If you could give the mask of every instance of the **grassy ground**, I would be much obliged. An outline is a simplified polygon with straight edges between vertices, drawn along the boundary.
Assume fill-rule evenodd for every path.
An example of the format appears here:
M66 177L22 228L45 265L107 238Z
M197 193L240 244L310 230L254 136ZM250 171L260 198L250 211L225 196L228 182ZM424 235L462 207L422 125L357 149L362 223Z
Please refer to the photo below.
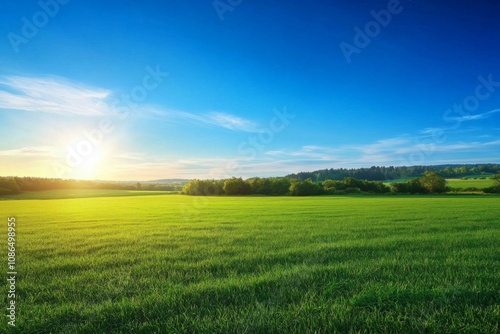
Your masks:
M1 201L2 234L6 235L7 216L17 217L18 318L14 333L362 333L498 333L500 314L500 197L495 196L307 197L229 197L205 198L171 195L165 196L98 198L37 201ZM0 296L1 305L5 305L7 289L3 284ZM6 332L6 317L2 317L0 332ZM6 243L2 242L0 250L6 255Z
M461 189L469 188L473 188L482 189L494 186L496 184L495 183L492 179L488 178L484 179L478 179L480 178L476 179L466 179L468 180L460 179L447 179L447 185L452 188L463 188Z
M419 177L405 177L407 178L392 179L381 181L383 183L387 185L389 185L393 183L402 183L407 182L413 179L417 179Z
M447 179L447 185L453 189L460 189L473 188L482 189L494 186L495 182L489 177L483 176L478 176L475 178L472 176L466 179L461 178L457 179ZM398 182L407 182L413 178L406 178L404 179L400 179L387 181L383 181L386 185L390 185L391 183Z
M470 174L463 177L468 178L479 179L482 178L490 178L494 176L494 174L490 173L486 173L482 174Z
M10 200L15 199L19 200L32 199L58 199L77 198L100 197L134 196L161 195L167 193L166 191L149 191L127 190L111 190L89 189L61 189L57 190L52 190L40 191L26 192L16 195L8 195L0 196L0 199L6 199Z

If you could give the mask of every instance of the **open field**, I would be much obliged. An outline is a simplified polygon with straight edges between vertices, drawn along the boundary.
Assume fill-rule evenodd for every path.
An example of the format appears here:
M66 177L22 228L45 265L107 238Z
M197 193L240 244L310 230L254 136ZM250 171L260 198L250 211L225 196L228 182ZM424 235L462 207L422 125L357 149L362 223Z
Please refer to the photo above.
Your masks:
M494 176L494 174L490 173L484 173L482 174L471 174L464 176L462 176L466 178L473 179L488 178L488 179Z
M447 179L447 185L452 188L460 188L464 189L467 188L473 188L482 189L494 186L495 182L490 178L482 179L478 178L476 179Z
M154 196L84 198L80 199L0 201L1 232L7 234L7 217L15 216L17 220L17 320L13 333L307 333L387 332L500 333L500 196L268 197L215 197L205 198L174 195ZM1 306L6 304L7 286L3 284L0 293ZM7 323L3 316L0 332L6 332ZM6 242L2 242L0 249L6 255Z
M453 188L466 188L475 187L481 189L493 186L495 182L490 178L494 175L472 175L465 177L468 179L460 178L447 178L447 185ZM381 181L387 185L398 182L407 182L411 180L417 178L415 177L411 178L405 178L389 180Z
M59 189L57 190L50 190L26 192L16 195L6 195L0 196L0 199L16 200L37 199L57 199L78 198L101 197L109 197L132 196L164 195L168 192L164 191L152 191L130 190L111 190L89 189Z
M417 179L419 177L407 177L405 178L394 179L380 181L383 183L387 185L390 185L392 183L402 183L407 182L413 179Z

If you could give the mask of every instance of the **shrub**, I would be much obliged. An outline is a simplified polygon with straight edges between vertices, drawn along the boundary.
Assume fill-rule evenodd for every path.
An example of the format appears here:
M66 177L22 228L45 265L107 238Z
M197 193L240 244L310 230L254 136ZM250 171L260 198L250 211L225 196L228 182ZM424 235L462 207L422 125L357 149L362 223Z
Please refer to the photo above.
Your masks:
M226 179L224 182L223 189L226 194L231 195L247 195L251 193L251 186L241 178L233 178L229 179Z
M224 193L221 182L213 180L212 181L208 180L192 180L183 187L182 191L184 194L198 196L216 196Z
M313 183L311 179L308 179L302 182L296 180L291 183L290 188L290 193L295 196L303 196L318 195L322 193L323 189L321 185L317 183Z
M362 193L361 189L357 187L348 187L350 188L346 188L345 191L346 194L357 194Z

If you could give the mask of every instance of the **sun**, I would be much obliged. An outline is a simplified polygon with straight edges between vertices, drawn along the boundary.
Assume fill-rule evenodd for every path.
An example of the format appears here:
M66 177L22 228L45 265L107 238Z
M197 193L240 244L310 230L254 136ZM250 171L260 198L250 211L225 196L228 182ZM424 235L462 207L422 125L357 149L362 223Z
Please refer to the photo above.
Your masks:
M83 158L81 162L78 166L74 168L74 175L75 179L84 179L88 180L91 179L95 179L99 177L104 161L104 152L96 148L92 153L92 154L87 156Z

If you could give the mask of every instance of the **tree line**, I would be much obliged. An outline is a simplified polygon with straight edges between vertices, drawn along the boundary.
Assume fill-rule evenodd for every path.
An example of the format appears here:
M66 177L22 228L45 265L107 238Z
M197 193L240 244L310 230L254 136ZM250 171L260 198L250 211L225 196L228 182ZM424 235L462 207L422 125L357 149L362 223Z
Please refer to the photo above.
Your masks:
M500 173L500 164L470 164L468 165L448 165L426 166L414 166L410 167L402 166L391 166L387 167L383 166L373 166L369 168L359 168L347 169L343 168L337 169L327 169L310 172L303 172L287 175L286 177L303 181L309 178L314 181L337 180L342 180L347 177L363 180L378 181L420 177L426 172L434 172L445 178L461 178L469 175L496 174Z
M74 180L51 178L25 177L0 177L0 195L13 195L29 191L57 190L58 189L95 189L118 190L149 190L172 191L182 191L182 185L176 185L149 183L144 184L127 182L108 182L100 181Z
M357 180L353 178L346 178L342 181L334 180L326 180L322 182L314 181L310 178L303 181L284 177L280 178L253 178L245 180L241 178L232 178L220 180L193 180L186 184L183 189L183 193L188 195L201 196L236 195L243 195L296 196L305 196L329 194L344 194L368 192L375 193L387 193L391 191L390 187L378 181Z
M188 195L199 196L244 195L297 196L359 194L357 193L378 194L385 194L389 193L402 194L435 194L447 192L451 189L446 186L447 181L440 175L435 172L428 171L423 173L423 176L404 182L396 182L389 185L383 183L379 181L359 180L351 177L347 177L342 180L336 180L314 181L310 178L302 181L298 179L284 178L253 178L245 180L241 178L232 178L220 180L193 180L187 183L183 188L183 193ZM485 192L500 192L500 174L495 176L496 185L485 190Z
M341 169L332 169L308 173L300 173L284 177L243 179L239 178L233 178L221 180L193 180L183 185L179 183L174 184L156 183L111 182L29 177L0 177L0 195L13 195L28 191L36 191L62 189L92 189L180 191L189 195L261 195L280 196L287 195L300 196L330 194L375 193L373 194L394 193L407 193L411 194L426 193L438 193L448 191L444 177L450 177L467 176L475 173L477 175L496 172L494 179L497 183L492 187L481 190L486 193L493 193L500 192L500 165L490 164L483 165L447 166L432 166L426 171L423 166L411 167L379 167L363 168L355 170ZM387 180L386 176L388 171L392 173L392 177L417 174L410 181L392 183L388 186L380 181ZM357 178L349 175L357 175L366 176L365 178ZM368 176L375 177L382 180L370 180ZM315 176L303 178L311 175Z

